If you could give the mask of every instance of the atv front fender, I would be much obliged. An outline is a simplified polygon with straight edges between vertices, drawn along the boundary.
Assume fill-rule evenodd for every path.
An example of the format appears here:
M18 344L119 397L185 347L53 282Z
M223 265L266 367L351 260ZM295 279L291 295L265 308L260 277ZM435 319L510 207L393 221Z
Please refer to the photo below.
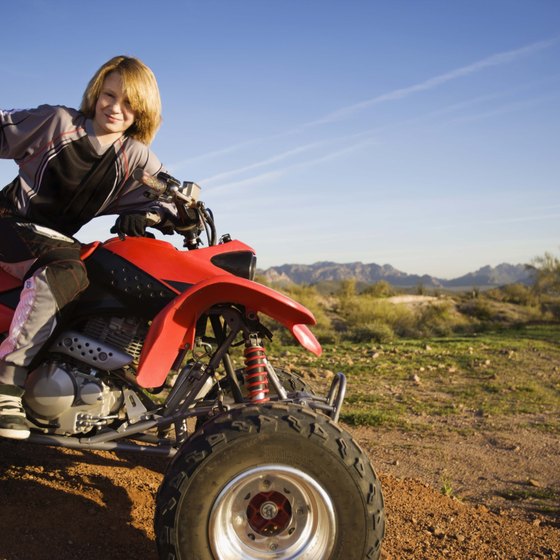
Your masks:
M158 387L163 384L180 350L188 346L194 347L197 321L202 314L214 305L230 303L243 305L248 311L266 314L288 328L303 347L317 355L321 354L321 345L306 325L314 325L316 321L312 313L303 306L286 296L270 288L252 281L231 275L221 275L196 284L177 297L158 314L153 321L146 338L140 358L137 379L138 384L143 387Z

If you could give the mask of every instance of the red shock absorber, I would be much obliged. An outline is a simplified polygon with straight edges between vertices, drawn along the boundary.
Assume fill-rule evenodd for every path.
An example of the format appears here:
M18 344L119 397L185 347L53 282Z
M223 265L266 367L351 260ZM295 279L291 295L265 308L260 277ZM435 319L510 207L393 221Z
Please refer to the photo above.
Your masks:
M264 349L257 341L249 340L244 350L245 362L245 383L248 390L248 396L253 404L263 403L269 401L268 395L269 391L268 386L268 371L266 367L266 354Z

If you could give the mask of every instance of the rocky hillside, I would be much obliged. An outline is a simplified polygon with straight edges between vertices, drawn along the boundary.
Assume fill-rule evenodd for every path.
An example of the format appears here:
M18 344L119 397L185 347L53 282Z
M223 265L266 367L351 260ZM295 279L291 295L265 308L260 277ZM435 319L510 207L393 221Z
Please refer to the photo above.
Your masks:
M515 283L531 284L531 274L523 264L512 265L504 263L495 267L485 266L476 271L454 279L443 279L427 275L409 274L398 270L390 265L366 264L359 262L342 264L333 262L318 262L311 265L288 264L269 268L260 272L269 282L276 282L302 284L315 284L321 282L351 279L369 284L375 283L382 280L401 288L421 286L429 288L489 287Z

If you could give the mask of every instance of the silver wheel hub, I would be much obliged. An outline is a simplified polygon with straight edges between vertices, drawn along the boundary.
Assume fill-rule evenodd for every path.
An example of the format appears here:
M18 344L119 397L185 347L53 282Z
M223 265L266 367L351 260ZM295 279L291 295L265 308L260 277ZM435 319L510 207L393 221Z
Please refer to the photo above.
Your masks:
M220 560L255 560L276 559L321 560L329 557L334 545L336 534L336 524L333 504L329 496L316 480L300 470L283 465L271 464L252 468L240 473L225 486L216 498L210 514L209 539L213 555Z

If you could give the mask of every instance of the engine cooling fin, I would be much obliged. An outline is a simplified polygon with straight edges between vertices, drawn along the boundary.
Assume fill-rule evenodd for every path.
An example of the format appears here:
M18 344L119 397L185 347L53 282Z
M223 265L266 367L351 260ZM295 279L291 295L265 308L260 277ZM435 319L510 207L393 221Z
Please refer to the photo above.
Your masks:
M83 328L84 334L101 342L115 347L128 354L132 357L135 364L139 361L140 355L148 329L148 327L143 320L136 317L95 317L87 320Z

